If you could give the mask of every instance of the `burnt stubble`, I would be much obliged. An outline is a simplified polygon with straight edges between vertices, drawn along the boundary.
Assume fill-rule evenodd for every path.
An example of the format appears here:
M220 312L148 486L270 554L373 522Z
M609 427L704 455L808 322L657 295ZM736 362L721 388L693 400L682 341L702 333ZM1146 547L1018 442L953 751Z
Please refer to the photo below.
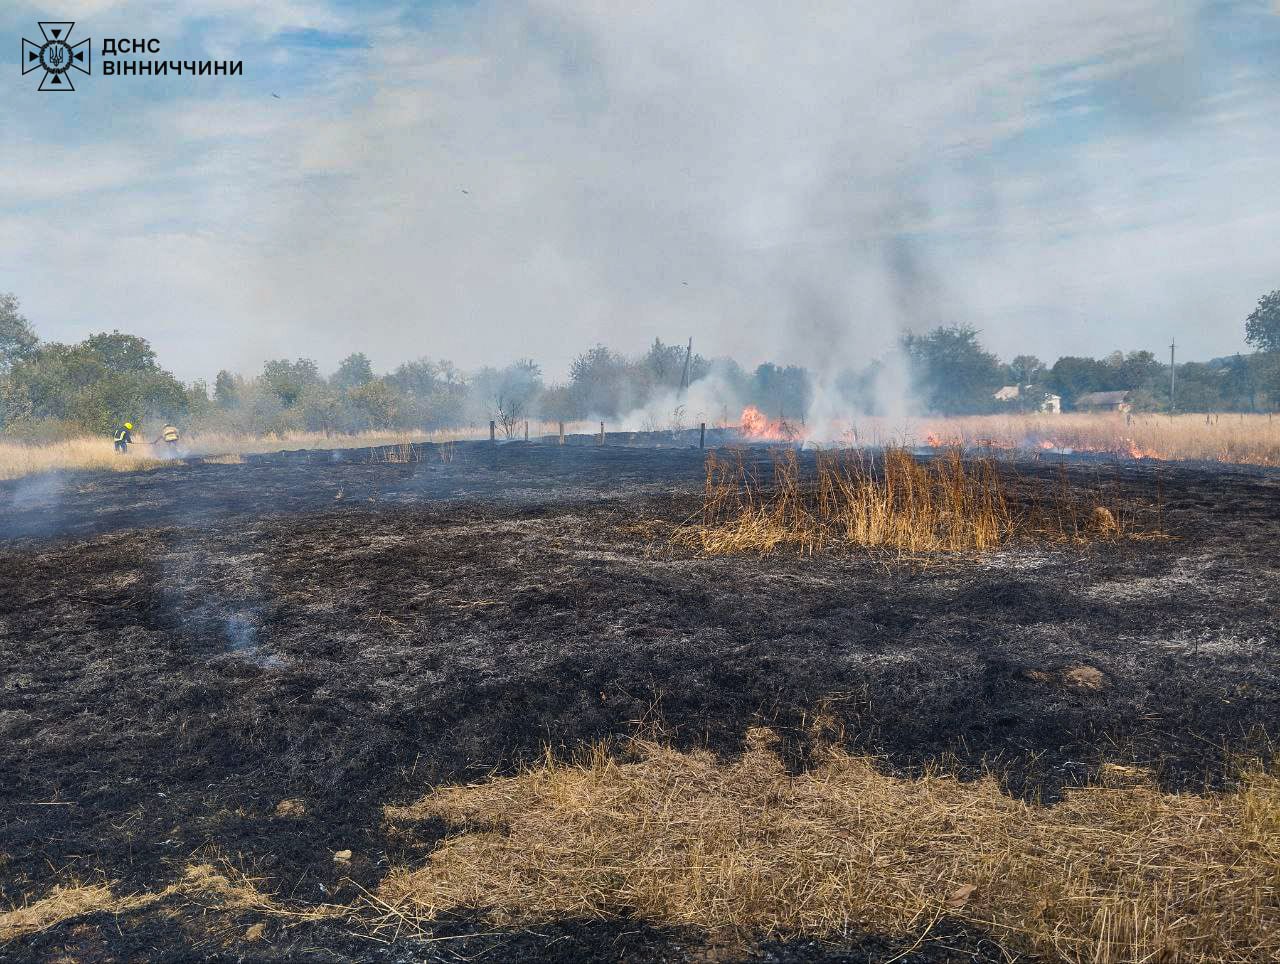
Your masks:
M1241 758L1268 757L1280 708L1276 618L1280 605L1280 472L1144 462L1018 463L1014 491L1066 480L1114 493L1172 538L1070 546L1016 545L985 555L906 561L865 553L705 557L671 542L671 531L698 513L704 453L689 448L474 444L416 448L410 462L387 462L388 449L249 457L240 465L181 464L145 473L68 476L0 483L0 905L36 899L67 877L113 880L121 892L162 890L196 857L227 859L279 896L312 903L352 901L399 860L425 856L384 833L381 807L416 798L436 784L475 781L539 755L659 726L676 745L736 754L748 726L774 727L796 767L804 765L813 715L823 710L838 722L843 743L906 773L935 763L965 776L995 770L1013 794L1052 801L1064 787L1086 782L1104 760L1150 768L1165 788L1199 792L1227 783ZM449 924L459 939L406 952L369 942L334 924L298 924L246 945L163 903L121 919L77 921L1 946L3 956L180 957L187 953L328 958L452 955L579 959L593 947L608 959L683 959L698 952L696 935L663 933L640 924L565 921L538 934L501 935L466 919ZM836 947L783 941L757 949L767 960L876 959L909 949L865 934ZM965 959L1000 959L984 935L942 927L951 948ZM928 943L903 960L956 960Z

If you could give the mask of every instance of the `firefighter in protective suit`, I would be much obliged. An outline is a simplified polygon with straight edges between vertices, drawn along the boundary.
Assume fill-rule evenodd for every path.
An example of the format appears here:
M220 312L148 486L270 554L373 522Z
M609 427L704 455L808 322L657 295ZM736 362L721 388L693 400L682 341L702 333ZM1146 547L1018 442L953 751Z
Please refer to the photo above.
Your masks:
M132 434L133 426L131 422L124 422L122 426L118 428L114 436L114 447L116 452L121 453L127 453L128 446L133 440Z
M167 452L172 452L176 451L179 440L179 430L170 422L166 422L161 431L160 435L153 444L159 444L162 440L165 444Z

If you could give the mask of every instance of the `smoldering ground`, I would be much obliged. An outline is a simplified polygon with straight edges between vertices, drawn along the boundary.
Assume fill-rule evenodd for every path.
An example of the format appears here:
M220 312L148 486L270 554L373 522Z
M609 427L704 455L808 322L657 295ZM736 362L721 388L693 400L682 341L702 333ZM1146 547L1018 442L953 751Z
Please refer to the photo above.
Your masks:
M1274 614L1280 601L1276 473L1124 463L1067 466L1067 478L1158 514L1173 540L1072 549L1025 547L923 566L891 566L866 555L704 557L672 547L666 535L698 509L703 455L695 449L459 444L448 461L427 445L416 462L386 463L387 450L252 457L243 465L171 466L139 474L65 476L58 502L15 497L22 482L0 486L0 591L7 603L0 629L1 903L17 906L68 880L110 880L121 893L162 891L195 860L227 860L280 897L312 904L353 900L421 847L386 834L381 807L414 799L435 785L474 781L540 754L635 732L638 720L661 724L674 743L734 757L749 726L764 723L780 732L791 765L804 765L814 711L832 713L849 748L873 752L898 773L936 764L968 777L992 768L1011 794L1052 800L1109 761L1150 768L1163 786L1197 793L1230 780L1238 757L1266 755L1280 703ZM698 952L699 936L640 924L564 920L532 932L496 933L478 917L451 918L439 935L476 932L464 941L382 947L323 920L274 927L266 941L243 942L254 912L237 911L235 932L213 929L193 910L165 902L111 916L88 915L13 939L2 952L15 959L71 955L165 959L195 954L415 958L486 952L502 958L684 959ZM773 959L877 959L910 949L882 935L852 933L835 947L800 941L761 949ZM941 924L951 943L977 959L1000 959L991 935ZM1016 493L1059 472L1054 464L1024 464L1011 484ZM914 959L948 959L930 943Z

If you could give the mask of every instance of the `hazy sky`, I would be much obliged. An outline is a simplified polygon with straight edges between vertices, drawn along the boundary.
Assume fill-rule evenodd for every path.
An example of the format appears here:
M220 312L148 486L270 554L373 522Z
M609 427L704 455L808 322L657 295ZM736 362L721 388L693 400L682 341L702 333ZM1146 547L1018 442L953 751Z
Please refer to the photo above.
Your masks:
M398 4L363 0L58 0L56 16L78 22L72 40L93 37L94 76L75 76L76 93L37 93L40 74L19 74L20 40L53 14L43 3L4 0L0 32L10 51L0 89L0 290L15 290L43 337L68 341L113 326L147 337L182 378L211 377L220 366L255 371L266 357L308 355L327 368L350 351L365 350L380 370L415 356L448 357L465 368L532 355L558 376L574 354L597 341L635 352L657 336L754 363L766 358L821 367L865 362L908 328L970 322L1003 357L1166 348L1172 335L1193 359L1241 350L1244 317L1261 294L1280 285L1280 10L1274 0L1233 3L1127 0L828 3L542 0ZM102 77L102 37L158 38L163 59L243 59L244 77Z

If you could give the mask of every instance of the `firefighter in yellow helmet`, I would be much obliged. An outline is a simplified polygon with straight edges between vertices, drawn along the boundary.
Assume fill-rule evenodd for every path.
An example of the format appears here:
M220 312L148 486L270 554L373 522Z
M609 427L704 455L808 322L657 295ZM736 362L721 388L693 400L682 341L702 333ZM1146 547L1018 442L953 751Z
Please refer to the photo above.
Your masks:
M116 452L121 453L127 453L128 446L133 440L132 434L133 428L132 422L126 422L116 430L114 437L114 447Z
M161 431L160 435L153 444L159 444L162 440L165 444L165 451L172 453L176 452L177 446L180 438L179 431L171 422L166 422Z

